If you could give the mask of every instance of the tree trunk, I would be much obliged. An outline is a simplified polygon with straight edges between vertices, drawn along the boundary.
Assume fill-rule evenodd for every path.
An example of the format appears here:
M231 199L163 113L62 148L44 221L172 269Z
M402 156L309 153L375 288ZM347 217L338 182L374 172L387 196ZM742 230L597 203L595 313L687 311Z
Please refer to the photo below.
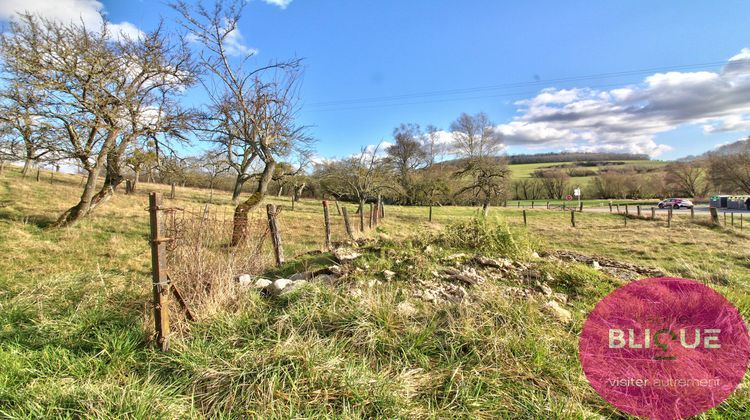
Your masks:
M482 210L484 216L488 216L490 204L489 199L486 199L483 201Z
M36 178L36 182L39 182L40 180L40 167L37 167Z
M28 174L31 168L32 164L32 160L28 158L27 157L24 161L24 165L21 174L22 172L22 177L25 178Z
M279 189L277 193L277 197L281 197L283 192L283 185L281 185L280 184Z
M297 186L295 186L293 199L295 202L299 201L305 187L306 187L306 183L302 183L301 185Z
M231 246L237 246L246 239L248 222L248 214L258 208L261 204L267 192L268 186L273 176L277 164L273 161L267 162L259 180L257 190L246 201L238 205L235 210L233 220L233 229L231 241Z
M139 176L139 175L136 171L136 173L131 184L130 194L131 193L135 193L135 190L136 192Z
M79 201L76 205L70 208L59 217L53 226L58 227L63 227L70 226L88 214L92 199L94 195L96 186L96 181L98 177L98 168L90 171L87 176L83 192Z
M243 186L247 179L243 174L238 174L237 179L236 177L235 183L232 194L232 204L239 204L239 199Z

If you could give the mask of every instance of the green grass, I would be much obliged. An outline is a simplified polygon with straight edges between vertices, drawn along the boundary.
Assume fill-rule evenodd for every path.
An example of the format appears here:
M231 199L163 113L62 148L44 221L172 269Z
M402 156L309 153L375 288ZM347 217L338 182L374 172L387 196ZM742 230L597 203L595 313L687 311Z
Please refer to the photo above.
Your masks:
M551 163L541 163L515 164L508 166L511 170L511 175L513 179L528 178L532 176L536 170L561 165L575 165L576 162L553 162ZM642 167L649 168L656 168L666 166L668 162L655 160L634 160L632 161L611 161L614 162L622 162L622 165L612 166L607 168L613 168L626 169ZM591 177L576 177L574 181L579 182L583 185L587 185ZM576 167L590 169L597 172L603 167L584 167L578 166Z
M415 300L416 314L406 316L395 308L409 298L410 283L427 275L445 255L460 251L510 255L523 260L531 250L568 249L660 268L672 275L698 279L712 285L750 317L748 235L736 229L705 227L680 216L671 223L630 218L626 227L621 216L593 212L576 214L577 229L571 228L569 212L527 209L528 225L524 228L519 208L492 208L490 225L478 229L471 225L476 209L465 207L435 207L433 223L427 221L427 208L387 206L384 222L373 235L382 239L357 264L361 271L342 284L316 283L280 299L269 299L242 290L230 306L221 311L198 311L200 320L173 337L171 353L154 350L148 303L151 294L146 192L150 189L166 192L167 186L142 184L136 196L117 195L88 219L69 229L51 230L45 226L77 199L78 177L57 175L53 184L46 173L41 183L21 179L14 169L0 176L0 413L0 417L191 418L215 417L476 418L617 418L621 416L589 387L577 361L577 337L587 312L619 283L583 265L544 263L539 269L554 276L553 289L570 294L573 323L564 326L551 318L534 302L509 300L498 291L508 280L496 279L473 291L471 303L434 305ZM279 219L286 255L292 256L323 247L320 202L306 199L290 210L287 197L268 201L286 206ZM748 377L730 399L701 418L748 418ZM207 201L208 191L178 188L178 198L165 203L196 212ZM320 253L291 261L276 273L288 273L325 264L330 257ZM217 193L211 213L220 219L230 217L232 208L227 193ZM344 240L343 222L333 206L334 240ZM397 272L395 280L387 283L380 273L386 268ZM432 254L424 250L429 242L443 249ZM371 287L366 284L375 277L384 283ZM253 216L262 223L263 210Z

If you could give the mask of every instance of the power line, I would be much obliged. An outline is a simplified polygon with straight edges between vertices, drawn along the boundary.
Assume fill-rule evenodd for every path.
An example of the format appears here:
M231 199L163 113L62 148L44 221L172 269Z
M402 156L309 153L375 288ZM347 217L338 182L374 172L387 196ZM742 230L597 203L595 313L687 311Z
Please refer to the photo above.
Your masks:
M727 61L712 62L664 67L656 67L614 72L603 73L533 81L508 83L468 88L415 93L378 97L360 98L326 101L306 105L316 111L334 111L352 109L362 109L398 105L408 105L439 102L444 102L452 100L459 100L478 99L490 97L524 95L533 94L537 92L526 93L522 92L510 93L476 97L462 98L453 98L430 101L399 103L397 101L412 99L440 96L451 96L497 90L504 90L516 88L545 86L556 83L563 83L640 75L658 72L681 70L694 70L715 67L719 65L727 65ZM340 107L344 105L369 105L365 107ZM750 59L734 60L732 63L745 62L750 62Z

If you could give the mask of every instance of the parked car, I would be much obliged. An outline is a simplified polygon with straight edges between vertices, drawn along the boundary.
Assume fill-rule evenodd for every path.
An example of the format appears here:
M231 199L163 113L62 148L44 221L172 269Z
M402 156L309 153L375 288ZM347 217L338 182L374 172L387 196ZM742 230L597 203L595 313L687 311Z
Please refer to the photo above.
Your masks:
M668 198L659 202L658 205L659 208L674 208L678 209L683 208L689 209L694 207L693 202L687 199L672 198Z

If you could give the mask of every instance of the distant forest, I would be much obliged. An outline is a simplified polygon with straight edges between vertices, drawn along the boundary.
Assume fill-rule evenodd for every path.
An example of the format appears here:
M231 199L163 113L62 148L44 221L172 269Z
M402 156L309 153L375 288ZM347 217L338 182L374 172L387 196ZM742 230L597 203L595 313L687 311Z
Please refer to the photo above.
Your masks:
M565 152L560 152L556 153L523 154L508 156L509 164L555 163L553 162L597 162L617 160L649 160L649 156L645 154L611 153Z

